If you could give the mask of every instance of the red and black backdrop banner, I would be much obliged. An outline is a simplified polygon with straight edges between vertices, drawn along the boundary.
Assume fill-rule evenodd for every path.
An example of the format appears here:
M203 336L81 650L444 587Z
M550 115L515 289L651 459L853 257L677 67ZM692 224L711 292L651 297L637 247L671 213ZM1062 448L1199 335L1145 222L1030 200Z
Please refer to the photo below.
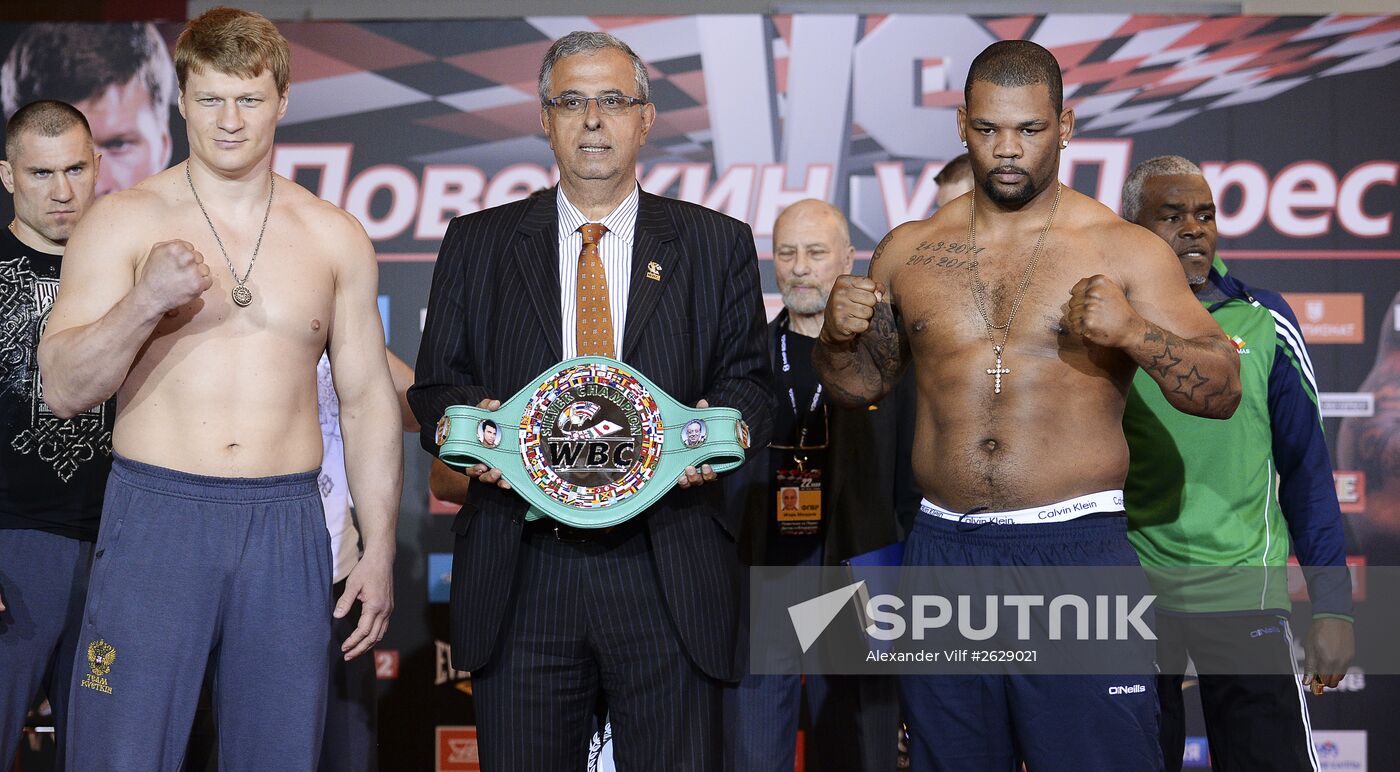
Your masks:
M1307 333L1355 563L1394 564L1400 557L1400 255L1394 219L1400 204L1400 62L1400 18L1384 16L1271 17L1052 14L1044 16L903 15L540 17L465 21L280 24L294 51L289 110L278 131L274 168L358 217L379 249L386 336L393 351L410 363L416 355L433 262L448 219L522 197L558 178L540 127L535 77L549 42L574 29L605 29L629 43L647 63L658 118L639 160L638 177L648 191L700 202L752 224L771 310L778 306L767 255L774 218L786 204L810 196L834 201L849 214L854 242L863 256L893 225L930 215L941 165L961 152L954 120L969 62L998 38L1029 38L1053 50L1063 67L1066 103L1077 111L1076 136L1061 160L1064 180L1116 210L1123 181L1134 164L1153 155L1180 154L1199 163L1216 193L1222 256L1246 282L1286 293ZM399 525L398 610L377 662L382 679L381 744L392 769L475 769L470 677L449 668L445 601L450 562L449 508L428 501L428 457L406 436L407 477ZM1352 769L1399 758L1386 725L1400 689L1355 672L1346 690L1313 701L1319 755L1326 767ZM154 159L161 166L185 157L184 125L175 110L140 117L139 104L127 115L94 120L109 164L132 152L131 137L169 129L172 152ZM8 53L30 26L0 24L0 49ZM91 112L118 100L75 96ZM154 27L172 45L179 24Z

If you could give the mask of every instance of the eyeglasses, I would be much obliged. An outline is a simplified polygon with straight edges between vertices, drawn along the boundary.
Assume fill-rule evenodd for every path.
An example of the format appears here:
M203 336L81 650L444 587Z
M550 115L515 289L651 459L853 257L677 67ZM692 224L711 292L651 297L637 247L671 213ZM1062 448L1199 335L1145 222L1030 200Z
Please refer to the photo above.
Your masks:
M624 114L633 106L645 104L648 100L617 94L610 94L593 97L586 97L575 95L566 95L552 98L544 101L544 105L568 115L583 115L586 111L588 102L592 101L596 103L600 112L609 116L619 116Z

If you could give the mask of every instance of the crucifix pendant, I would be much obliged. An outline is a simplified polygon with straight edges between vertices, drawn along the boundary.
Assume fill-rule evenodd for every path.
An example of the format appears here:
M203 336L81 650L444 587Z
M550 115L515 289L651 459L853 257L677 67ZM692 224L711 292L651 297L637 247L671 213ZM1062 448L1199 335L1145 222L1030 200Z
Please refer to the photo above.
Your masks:
M1002 389L1002 376L1011 372L1009 368L1002 367L1002 346L994 346L995 362L995 367L986 369L985 372L989 375L994 376L994 394L1000 394Z

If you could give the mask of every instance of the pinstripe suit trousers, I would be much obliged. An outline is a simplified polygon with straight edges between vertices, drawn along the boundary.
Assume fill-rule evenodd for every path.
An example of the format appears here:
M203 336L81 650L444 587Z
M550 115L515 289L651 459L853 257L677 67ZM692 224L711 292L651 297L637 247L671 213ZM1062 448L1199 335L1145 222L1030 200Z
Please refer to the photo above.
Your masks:
M585 768L595 709L605 702L612 722L615 761L619 770L714 770L720 768L721 682L702 673L684 650L678 632L664 604L648 535L639 518L629 527L580 544L557 540L549 526L527 526L518 563L514 592L493 660L473 675L482 768L487 772L558 772Z

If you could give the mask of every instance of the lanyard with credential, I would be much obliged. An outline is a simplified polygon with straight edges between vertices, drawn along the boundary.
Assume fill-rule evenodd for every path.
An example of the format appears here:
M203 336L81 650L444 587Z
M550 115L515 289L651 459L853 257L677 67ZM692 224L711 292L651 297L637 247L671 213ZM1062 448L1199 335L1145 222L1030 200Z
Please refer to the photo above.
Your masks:
M813 394L807 413L804 415L800 413L796 398L795 386L789 385L787 390L794 419L799 428L797 439L794 448L793 460L800 470L804 470L807 457L799 452L805 448L805 441L810 430L809 420L811 416L821 404L823 386L819 381ZM780 334L779 341L779 349L782 372L788 374L791 370L787 349L787 340L788 332L785 328Z

